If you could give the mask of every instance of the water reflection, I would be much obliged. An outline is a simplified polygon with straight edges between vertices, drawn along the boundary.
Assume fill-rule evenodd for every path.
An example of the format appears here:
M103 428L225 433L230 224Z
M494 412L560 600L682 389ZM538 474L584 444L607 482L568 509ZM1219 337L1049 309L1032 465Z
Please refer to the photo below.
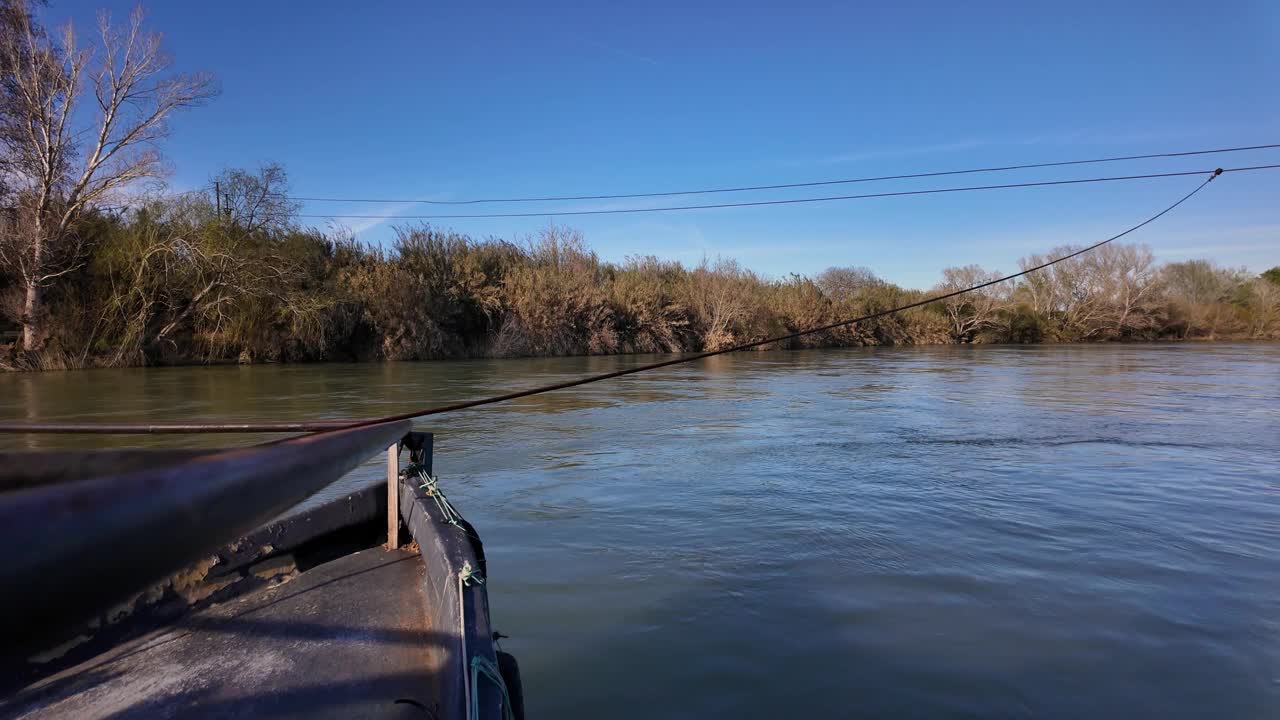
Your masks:
M452 499L485 536L494 616L523 665L530 713L544 717L1015 716L1054 717L1280 717L1280 598L1275 591L1280 569L1280 345L892 348L742 354L419 422L437 435L437 468ZM370 416L489 395L652 361L654 356L388 364L150 369L0 376L0 415L29 420L164 420ZM7 448L194 442L179 438L0 438ZM382 470L376 457L346 482L378 482ZM220 436L194 443L252 442L251 436Z

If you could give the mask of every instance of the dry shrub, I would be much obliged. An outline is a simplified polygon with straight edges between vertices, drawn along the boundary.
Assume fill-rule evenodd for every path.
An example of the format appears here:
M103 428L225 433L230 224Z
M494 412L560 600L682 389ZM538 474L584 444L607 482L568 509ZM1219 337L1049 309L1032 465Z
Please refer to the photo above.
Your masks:
M662 261L652 256L637 258L629 258L623 266L614 271L610 288L614 304L615 326L622 341L622 352L679 352L693 345L694 337L690 330L689 312L672 293L684 280L685 270L679 263Z
M837 317L834 305L813 280L793 274L788 280L774 284L767 289L768 305L772 320L767 335L781 335L830 324L844 318ZM784 341L783 348L805 348L847 344L838 329L832 329Z
M399 229L391 252L365 245L347 249L339 281L339 296L352 304L339 310L347 344L362 345L360 326L364 326L375 339L376 356L400 360L466 356L486 353L492 334L500 327L505 310L505 285L512 270L527 263L524 253L512 244L500 241L476 242L465 236L424 226ZM350 321L353 307L357 320Z
M527 251L528 262L515 268L507 278L505 289L506 317L492 348L495 355L531 355L605 354L619 352L620 344L613 320L613 309L605 286L603 269L596 255L587 249L579 233L553 226L542 233L536 242L531 242Z
M700 265L685 275L682 297L691 314L693 324L703 350L712 351L765 337L763 300L763 284L755 274L741 268L736 261L719 258L712 264L704 258Z
M379 249L369 248L365 257L342 273L340 282L347 296L364 309L364 321L370 326L375 342L377 355L388 360L405 360L426 358L442 351L446 343L438 324L423 311L423 294L410 272Z

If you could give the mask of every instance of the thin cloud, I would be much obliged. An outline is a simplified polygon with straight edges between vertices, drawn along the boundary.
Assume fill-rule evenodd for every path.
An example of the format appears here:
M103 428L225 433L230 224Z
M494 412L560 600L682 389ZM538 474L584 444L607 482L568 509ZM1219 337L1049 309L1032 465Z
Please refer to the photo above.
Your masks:
M354 235L361 235L371 230L381 226L395 219L400 215L409 213L406 209L411 210L414 206L401 203L389 204L380 206L371 211L361 212L359 214L377 215L384 216L379 218L364 218L352 219L351 224L344 226Z
M387 203L372 207L368 205L350 206L340 210L332 210L335 216L328 221L332 226L339 227L355 236L362 235L397 219L412 219L404 216L427 214L424 209L432 206L400 202L402 203ZM427 200L447 200L455 198L453 193L437 193L435 194L420 194L417 196ZM319 215L324 214L315 208L304 209L304 214ZM378 217L343 218L343 215L365 215Z
M587 38L579 36L579 39L585 44L618 57L652 65L661 65L660 61L654 58L638 53L611 45L606 44Z

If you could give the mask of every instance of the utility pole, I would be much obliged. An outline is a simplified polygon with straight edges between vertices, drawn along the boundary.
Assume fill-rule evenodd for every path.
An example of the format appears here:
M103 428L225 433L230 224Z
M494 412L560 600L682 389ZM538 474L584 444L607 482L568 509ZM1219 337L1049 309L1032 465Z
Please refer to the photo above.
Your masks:
M220 183L216 180L214 183L217 216L220 220L222 216L220 189Z

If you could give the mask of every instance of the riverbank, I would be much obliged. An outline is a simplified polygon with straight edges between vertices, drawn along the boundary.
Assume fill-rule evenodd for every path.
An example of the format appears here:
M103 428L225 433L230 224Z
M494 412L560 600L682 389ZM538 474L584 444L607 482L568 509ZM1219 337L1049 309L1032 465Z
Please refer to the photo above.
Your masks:
M177 358L162 363L127 365L94 364L92 359L82 364L77 360L40 351L26 356L15 348L0 348L0 361L0 372L15 373L68 371L119 368L168 367L174 368L193 367L223 367L257 365L321 365L325 363L350 363L373 364L393 362L442 362L462 360L504 360L549 358L650 356L654 353L613 353L549 355L444 357L419 360L358 359L340 359L266 360ZM1044 346L1079 345L1200 344L1272 344L1280 341L1280 336L1260 337L1220 337L1169 337L1145 339L1136 338L1065 342L1057 341L1044 341L1036 343L982 342L959 343L950 342L882 344L870 343L851 345L809 345L802 348L796 348L775 344L763 346L745 352L764 353L798 349L833 349L857 347L901 348L905 347L976 346L990 347L1038 345Z
M0 367L11 370L273 362L413 360L667 353L717 350L873 314L997 279L1005 273L973 266L944 268L935 287L909 290L882 279L866 268L832 267L816 275L770 278L729 259L704 260L692 266L647 256L616 263L602 260L576 231L554 226L526 244L470 237L425 226L403 227L390 247L365 245L347 237L296 227L287 216L277 225L246 227L202 216L202 206L158 203L147 212L98 218L81 262L42 290L41 312L27 316L13 280L0 274L0 330L13 338L8 352L0 352ZM1179 339L1264 339L1280 337L1280 268L1258 275L1200 260L1160 264L1146 246L1113 243L1018 279L920 307L778 343L783 348L1000 343L1020 344ZM1064 246L1019 260L1022 268L1035 266L1078 249Z

